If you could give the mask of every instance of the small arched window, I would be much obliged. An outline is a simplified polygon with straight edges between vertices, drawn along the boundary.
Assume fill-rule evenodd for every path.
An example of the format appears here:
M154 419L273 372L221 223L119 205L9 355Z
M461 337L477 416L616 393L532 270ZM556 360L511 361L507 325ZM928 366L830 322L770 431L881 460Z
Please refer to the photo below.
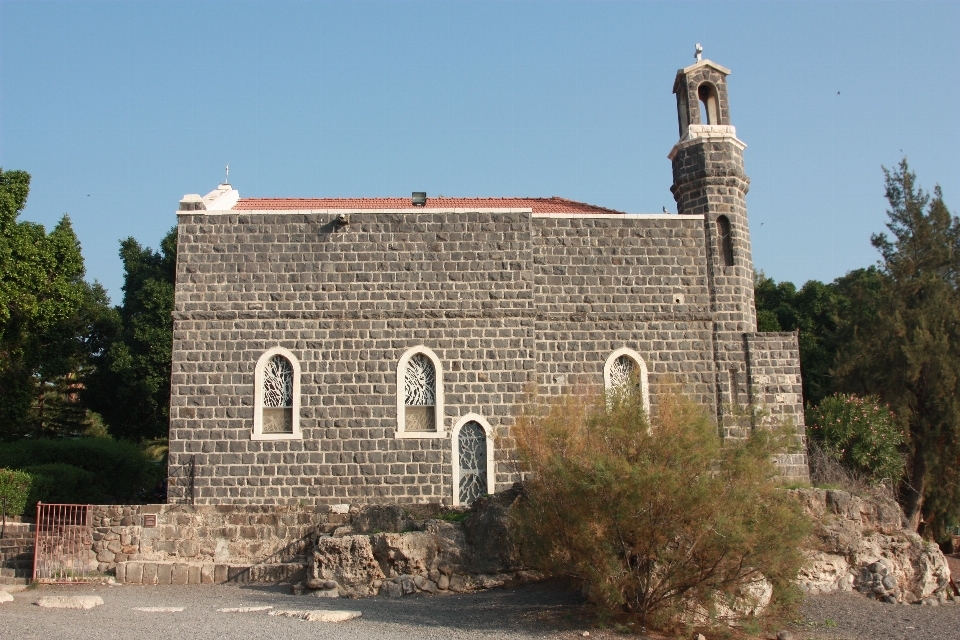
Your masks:
M300 394L300 368L296 357L289 351L280 347L275 347L262 354L255 367L254 428L250 438L255 440L278 439L298 439L302 438L299 424Z
M720 124L717 94L716 88L709 83L704 83L698 86L698 96L700 103L700 124L715 125Z
M484 494L493 494L495 489L494 442L491 428L488 422L478 414L470 413L461 418L454 427L452 434L453 454L452 458L453 502L454 506L469 505Z
M442 371L440 360L433 351L424 346L418 346L406 352L400 359L397 375L398 405L398 424L397 437L434 437L443 435L443 404Z
M718 239L723 266L730 267L734 265L734 260L732 244L731 227L729 220L726 216L721 215L716 220Z
M604 387L608 394L631 392L639 392L642 396L644 411L649 415L650 408L649 399L648 372L645 362L637 352L627 348L622 348L613 352L607 359L604 366Z

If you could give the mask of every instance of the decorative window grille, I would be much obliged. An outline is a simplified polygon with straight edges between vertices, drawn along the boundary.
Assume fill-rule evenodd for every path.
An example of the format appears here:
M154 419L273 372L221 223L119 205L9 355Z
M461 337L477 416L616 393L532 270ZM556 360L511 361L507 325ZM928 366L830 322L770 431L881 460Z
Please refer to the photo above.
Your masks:
M409 432L431 432L436 430L435 412L436 402L436 372L433 363L428 356L422 353L416 353L408 362L404 373L405 413L405 430Z
M631 390L640 388L639 373L639 367L634 359L626 355L620 355L613 363L610 369L610 384L611 390L622 392L626 392Z
M294 376L292 364L283 355L274 355L266 364L263 371L262 428L262 434L293 433L293 396Z
M488 487L487 466L487 440L486 433L482 426L476 421L470 421L461 428L458 435L459 495L459 504L468 505L487 492Z

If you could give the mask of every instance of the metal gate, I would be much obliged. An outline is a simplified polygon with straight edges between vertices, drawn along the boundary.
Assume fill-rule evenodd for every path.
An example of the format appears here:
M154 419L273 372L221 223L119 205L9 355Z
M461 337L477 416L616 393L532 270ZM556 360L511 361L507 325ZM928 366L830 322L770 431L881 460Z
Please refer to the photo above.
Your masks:
M96 572L97 562L92 550L92 505L60 504L48 504L38 503L37 510L33 577L34 581L51 583L82 582L91 574Z

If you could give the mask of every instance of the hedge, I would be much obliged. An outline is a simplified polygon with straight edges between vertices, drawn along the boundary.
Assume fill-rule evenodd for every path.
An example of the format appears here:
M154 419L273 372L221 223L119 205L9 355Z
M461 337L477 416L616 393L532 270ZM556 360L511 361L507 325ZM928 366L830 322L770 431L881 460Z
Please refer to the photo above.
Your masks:
M36 477L27 503L46 502L117 504L141 502L163 476L165 470L150 460L138 446L132 443L104 438L83 438L70 440L39 439L0 443L0 468L23 470Z
M0 497L6 498L6 515L17 516L22 515L28 503L28 499L34 480L28 472L0 468Z

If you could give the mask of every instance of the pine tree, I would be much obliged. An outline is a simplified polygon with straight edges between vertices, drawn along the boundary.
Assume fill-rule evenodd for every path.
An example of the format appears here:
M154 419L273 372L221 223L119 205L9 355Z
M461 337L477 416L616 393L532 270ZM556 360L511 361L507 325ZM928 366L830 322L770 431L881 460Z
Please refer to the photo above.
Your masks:
M960 220L949 212L938 185L931 196L918 187L905 158L893 172L884 168L890 232L874 235L871 242L881 252L879 294L874 298L877 313L849 336L849 342L838 360L838 373L849 391L880 394L902 420L907 432L906 462L907 473L901 488L901 500L909 525L929 536L944 540L946 527L956 523L960 514L960 291Z

